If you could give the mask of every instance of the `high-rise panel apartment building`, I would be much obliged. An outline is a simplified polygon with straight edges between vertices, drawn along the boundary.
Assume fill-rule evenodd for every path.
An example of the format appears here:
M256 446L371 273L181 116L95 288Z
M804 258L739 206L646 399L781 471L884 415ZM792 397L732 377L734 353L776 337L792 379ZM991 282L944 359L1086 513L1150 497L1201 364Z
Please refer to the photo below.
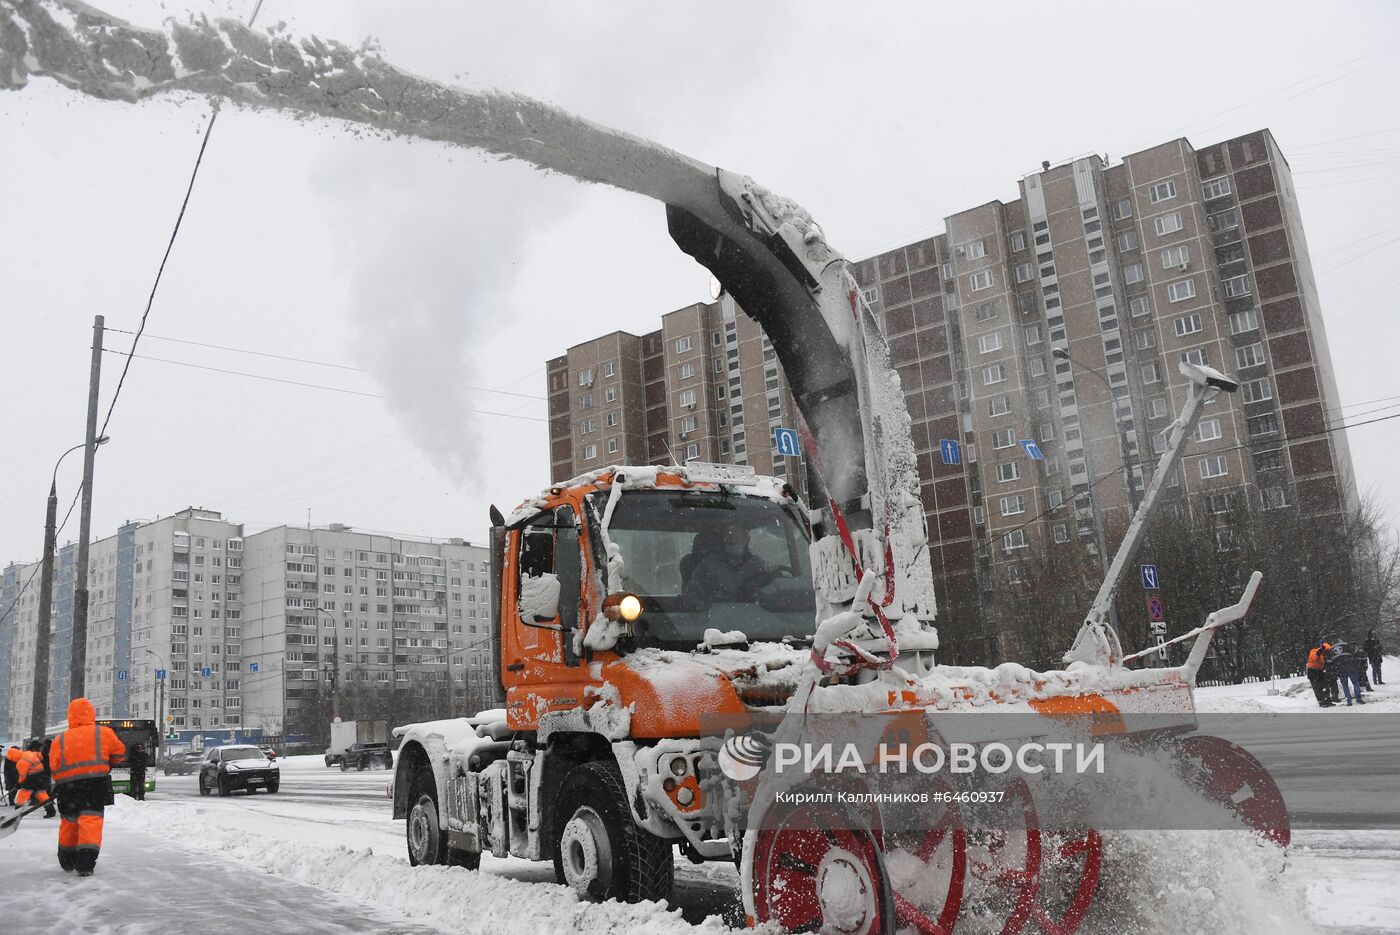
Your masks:
M775 354L765 334L727 295L714 302L693 305L663 315L660 330L637 336L618 331L570 348L566 354L547 362L552 480L559 481L614 464L670 464L697 461L749 464L758 472L788 478L798 491L805 489L805 476L796 460L777 456L772 442L774 428L795 426L796 411Z
M1355 485L1345 435L1328 429L1339 420L1340 403L1304 231L1288 165L1271 133L1264 130L1196 149L1180 138L1112 162L1095 155L1031 173L1020 180L1017 200L991 202L946 216L944 232L853 263L853 272L883 325L911 414L946 659L962 662L994 661L1005 651L985 610L996 587L1021 581L1032 553L1078 542L1095 554L1112 553L1155 468L1167 429L1189 392L1178 368L1182 360L1203 363L1239 378L1241 391L1212 401L1166 495L1171 509L1223 514L1240 507L1337 515L1355 503ZM548 364L554 480L608 464L704 460L745 461L766 472L773 460L772 415L792 426L795 416L773 353L758 327L727 299L666 315L662 331L639 337L618 333L578 346ZM624 433L585 414L613 379ZM639 360L637 383L602 376L610 357ZM1027 441L1044 454L1032 459Z
M428 691L448 705L474 710L500 703L499 682L493 678L487 549L459 540L425 542L359 532L338 524L322 528L277 527L251 535L216 512L191 508L150 523L128 523L90 547L90 610L85 691L102 717L167 718L166 727L185 739L199 735L284 736L288 721L334 677L345 691L396 698ZM39 600L38 563L8 565L0 583L0 651L0 739L29 735ZM61 722L68 698L74 544L56 554L47 722Z

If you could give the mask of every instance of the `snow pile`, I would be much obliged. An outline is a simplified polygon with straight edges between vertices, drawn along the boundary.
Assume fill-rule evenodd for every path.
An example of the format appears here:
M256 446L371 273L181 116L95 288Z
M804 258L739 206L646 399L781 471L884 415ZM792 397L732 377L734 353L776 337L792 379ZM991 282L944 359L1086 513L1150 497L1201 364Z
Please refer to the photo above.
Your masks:
M557 884L523 882L463 868L411 867L403 857L376 853L374 848L317 845L313 839L282 840L272 847L265 838L206 822L200 807L179 803L148 803L144 807L120 798L117 806L108 810L108 821L114 828L146 831L166 840L198 842L199 848L285 879L349 896L397 914L406 920L433 924L455 932L489 935L537 935L545 932L598 933L716 933L732 931L714 917L695 927L680 918L680 913L658 902L597 904L580 902L571 890Z
M1385 684L1373 685L1375 693L1364 693L1365 705L1348 708L1343 704L1325 709L1319 708L1306 677L1297 677L1235 685L1214 686L1195 689L1197 710L1202 713L1313 713L1335 716L1367 713L1372 714L1388 713L1392 715L1400 711L1400 656L1385 656L1382 662L1382 675L1389 679Z
M560 583L557 575L546 572L536 576L525 576L521 577L520 592L517 609L522 620L529 622L542 622L554 620L559 614Z

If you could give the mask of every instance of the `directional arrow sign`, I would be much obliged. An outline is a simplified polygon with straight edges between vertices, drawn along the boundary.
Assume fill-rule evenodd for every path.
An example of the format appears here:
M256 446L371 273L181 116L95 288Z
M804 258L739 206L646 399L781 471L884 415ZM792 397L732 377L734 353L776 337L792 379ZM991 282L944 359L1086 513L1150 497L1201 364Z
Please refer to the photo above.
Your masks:
M166 669L155 669L155 678L158 680L164 680L166 677Z
M206 678L210 677L212 673L211 667L202 667L200 671L201 677Z
M122 681L127 680L128 674L127 670L118 670L117 675L117 680Z
M251 662L249 665L249 670L251 673L255 673L259 672L260 664L256 662Z
M800 447L798 433L795 429L777 427L773 428L776 452L782 456L795 457L800 455Z
M1019 443L1029 457L1034 460L1044 460L1043 453L1034 440L1028 439L1022 439Z
M1154 564L1142 564L1140 567L1141 580L1143 588L1147 590L1154 590L1159 588L1159 579L1157 566Z
M941 439L939 443L940 457L943 464L948 465L956 465L961 464L961 458L960 445L956 440L950 439Z

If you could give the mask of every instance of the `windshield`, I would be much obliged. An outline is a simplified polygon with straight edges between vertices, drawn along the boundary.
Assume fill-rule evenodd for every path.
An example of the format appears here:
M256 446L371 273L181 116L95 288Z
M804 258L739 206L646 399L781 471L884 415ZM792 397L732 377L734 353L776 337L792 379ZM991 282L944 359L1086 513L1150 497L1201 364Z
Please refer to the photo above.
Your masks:
M703 640L706 629L743 632L751 641L778 640L785 636L806 636L812 631L815 599L810 572L807 538L795 507L763 498L705 491L653 490L627 492L618 501L607 532L623 557L622 588L641 597L644 612L636 627L637 645L690 649Z
M226 762L251 759L266 760L266 756L258 748L252 747L234 747L221 751L221 761Z

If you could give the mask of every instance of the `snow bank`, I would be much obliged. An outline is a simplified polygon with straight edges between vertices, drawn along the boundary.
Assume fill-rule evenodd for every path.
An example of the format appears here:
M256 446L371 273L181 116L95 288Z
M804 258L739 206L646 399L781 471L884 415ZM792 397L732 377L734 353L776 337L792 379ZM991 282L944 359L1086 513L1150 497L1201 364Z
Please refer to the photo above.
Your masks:
M1390 679L1385 684L1375 685L1375 693L1365 693L1365 705L1348 708L1343 704L1327 709L1319 709L1306 676L1235 685L1214 686L1195 689L1197 710L1202 713L1314 713L1334 716L1387 713L1393 716L1400 710L1400 656L1387 656L1383 658L1382 675Z
M199 850L218 855L282 878L342 894L392 912L406 920L436 925L455 932L505 935L568 932L580 935L619 933L718 933L732 931L714 916L699 925L690 925L662 902L596 904L579 902L571 890L557 884L524 882L460 868L409 866L405 858L378 853L372 848L318 845L314 840L282 840L272 847L265 838L208 822L199 806L169 802L151 802L140 805L121 799L107 814L111 826L148 832L170 841L195 843Z

